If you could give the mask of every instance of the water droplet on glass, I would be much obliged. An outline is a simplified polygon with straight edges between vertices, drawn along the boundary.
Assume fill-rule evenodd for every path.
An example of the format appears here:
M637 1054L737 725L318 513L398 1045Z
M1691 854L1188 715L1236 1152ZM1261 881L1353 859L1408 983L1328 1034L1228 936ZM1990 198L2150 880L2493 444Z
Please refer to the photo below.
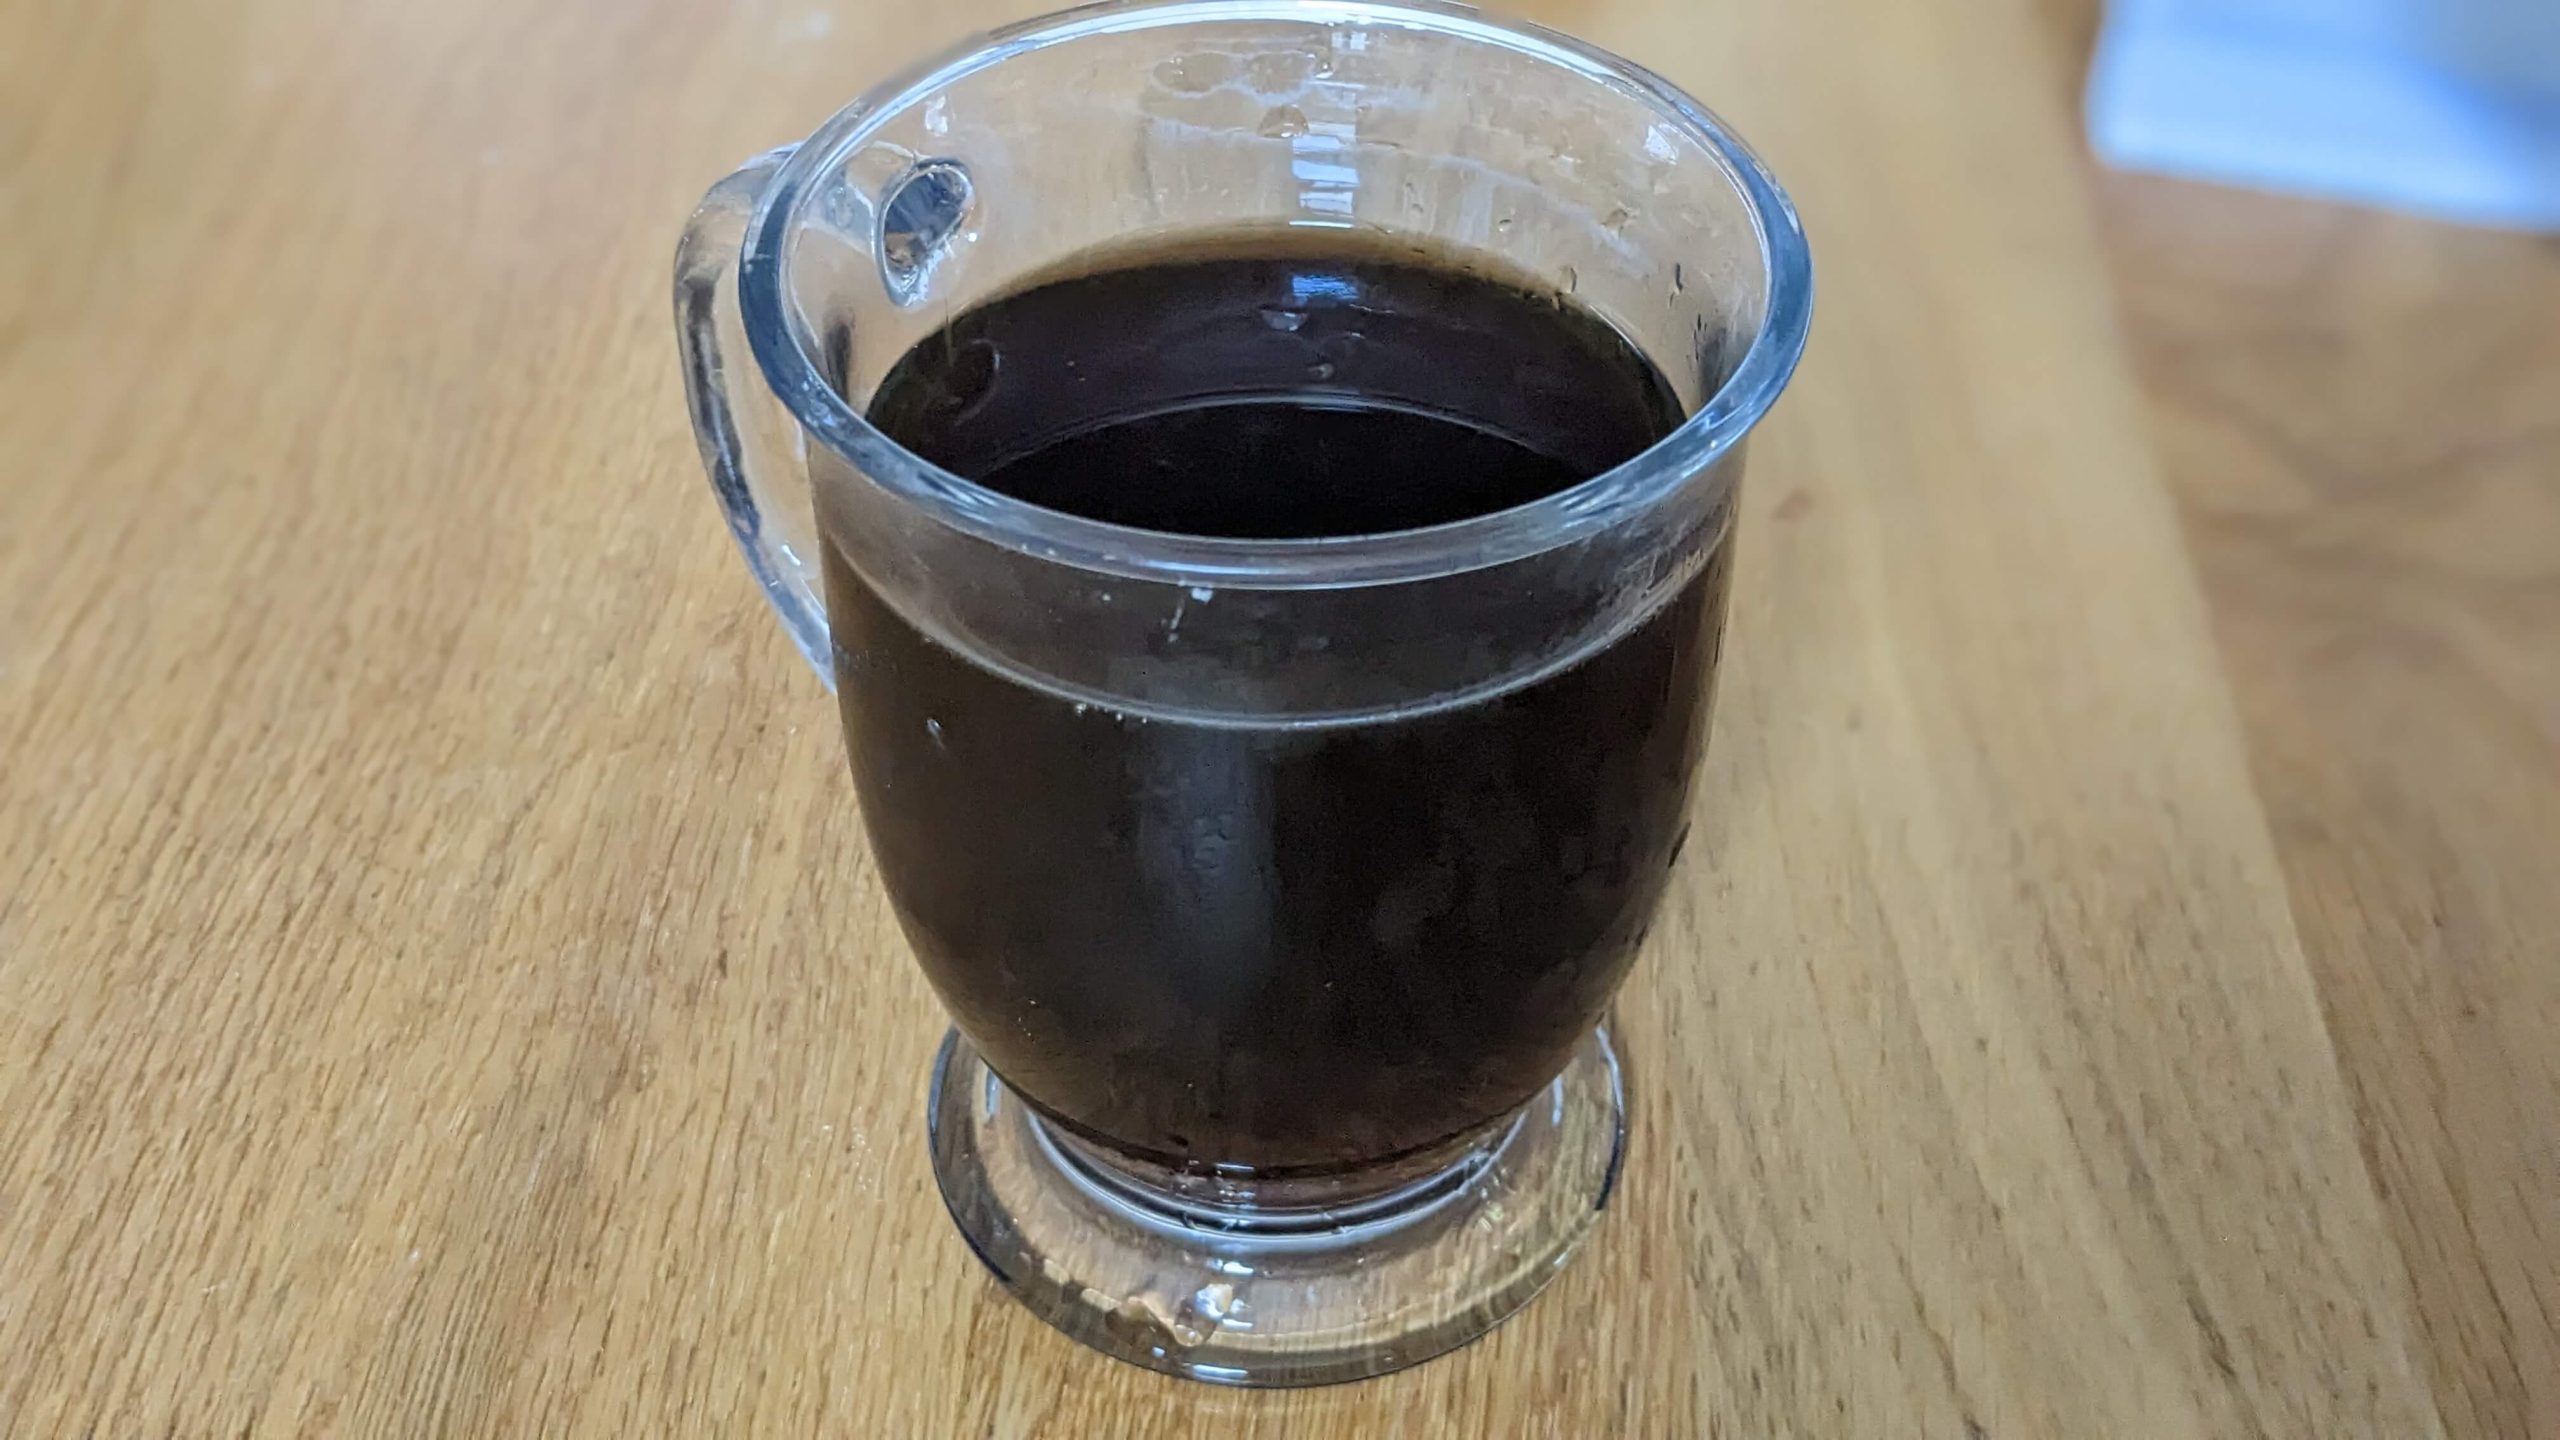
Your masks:
M1682 293L1685 289L1685 268L1683 264L1675 262L1672 274L1672 293L1676 295Z
M1559 276L1563 292L1570 294L1576 291L1578 284L1578 272L1575 267L1568 265L1561 268Z
M1634 218L1632 211L1626 207L1620 206L1612 209L1603 221L1604 228L1612 234L1622 231Z
M1266 305L1260 308L1261 319L1266 326L1274 330L1286 332L1295 332L1302 328L1308 319L1306 310L1276 305Z
M1496 219L1494 227L1497 233L1506 233L1512 228L1513 222L1512 217L1506 215Z
M1318 59L1313 53L1291 49L1263 51L1244 61L1245 80L1256 93L1266 98L1274 98L1303 90Z
M1402 200L1407 209L1418 213L1424 208L1419 186L1408 180L1402 187Z
M1159 63L1152 72L1156 82L1167 90L1188 94L1206 93L1228 78L1232 67L1227 57L1214 54L1192 54L1169 58Z
M1318 382L1328 381L1333 378L1337 368L1331 361L1319 361L1310 366L1307 373L1310 380Z
M938 719L928 718L924 723L925 732L938 750L947 749L942 726Z
M1263 136L1273 138L1291 138L1305 134L1309 128L1305 115L1297 106L1284 104L1270 109L1262 118L1258 131Z

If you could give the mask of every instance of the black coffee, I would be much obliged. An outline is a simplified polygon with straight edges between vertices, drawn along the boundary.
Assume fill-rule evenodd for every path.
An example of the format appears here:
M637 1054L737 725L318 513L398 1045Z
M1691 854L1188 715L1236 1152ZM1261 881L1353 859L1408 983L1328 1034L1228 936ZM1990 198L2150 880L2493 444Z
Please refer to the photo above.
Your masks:
M830 549L826 577L836 646L859 666L840 686L848 746L878 866L932 982L993 1067L1034 1106L1077 1131L1160 1161L1313 1171L1417 1152L1497 1118L1553 1078L1623 976L1679 847L1721 630L1726 554L1638 628L1566 670L1490 698L1400 718L1270 730L1121 715L1006 678L928 639L894 613ZM895 366L869 406L881 428L934 461L1025 501L1128 525L1217 536L1328 537L1437 524L1537 500L1635 454L1682 418L1666 381L1614 328L1567 301L1383 245L1230 240L1118 258L963 313Z

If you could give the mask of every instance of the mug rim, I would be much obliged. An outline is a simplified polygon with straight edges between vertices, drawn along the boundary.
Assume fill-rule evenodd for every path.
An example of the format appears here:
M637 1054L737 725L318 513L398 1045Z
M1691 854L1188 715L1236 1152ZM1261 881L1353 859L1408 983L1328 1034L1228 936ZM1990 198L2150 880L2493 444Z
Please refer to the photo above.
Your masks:
M1551 29L1487 16L1446 0L1105 0L973 36L867 89L795 148L769 185L748 225L738 278L744 330L768 385L807 433L839 453L868 480L963 533L1042 560L1135 580L1181 585L1313 589L1416 581L1506 564L1595 534L1643 513L1710 468L1743 440L1781 394L1801 359L1812 317L1810 250L1796 209L1765 165L1713 112L1648 69ZM788 240L814 176L874 128L962 78L1022 54L1092 36L1236 20L1392 25L1495 46L1553 63L1642 100L1702 145L1740 196L1758 242L1767 295L1759 325L1740 360L1702 406L1652 445L1597 475L1523 505L1422 528L1315 538L1231 538L1148 530L1054 510L995 491L917 455L872 424L831 384L786 312Z

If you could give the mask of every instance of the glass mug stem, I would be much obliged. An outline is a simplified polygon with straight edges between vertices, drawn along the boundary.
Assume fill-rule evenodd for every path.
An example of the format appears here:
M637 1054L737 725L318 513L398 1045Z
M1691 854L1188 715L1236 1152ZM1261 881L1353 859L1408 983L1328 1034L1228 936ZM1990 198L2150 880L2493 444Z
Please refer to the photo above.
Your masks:
M1623 1154L1625 1095L1604 1018L1680 854L1720 646L1744 440L1791 376L1810 320L1810 264L1795 213L1762 165L1715 118L1651 73L1559 36L1432 0L1146 0L1086 7L982 37L881 84L802 143L766 153L712 187L678 245L674 302L689 408L721 512L795 646L836 692L873 862L917 959L954 1019L926 1101L930 1156L947 1209L979 1258L1040 1319L1113 1358L1217 1383L1302 1386L1386 1373L1460 1346L1523 1306L1563 1265L1609 1200Z

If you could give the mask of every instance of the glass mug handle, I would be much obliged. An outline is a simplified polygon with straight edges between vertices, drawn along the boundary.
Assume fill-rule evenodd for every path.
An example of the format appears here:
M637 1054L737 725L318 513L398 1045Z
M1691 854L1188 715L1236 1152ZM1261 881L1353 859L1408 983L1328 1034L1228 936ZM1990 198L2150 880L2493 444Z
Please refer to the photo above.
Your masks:
M674 303L688 407L707 477L747 564L798 649L831 690L834 682L828 626L817 568L818 540L803 454L806 438L765 387L749 349L740 306L738 272L747 226L766 188L797 147L793 144L758 156L713 186L690 217L677 248Z

